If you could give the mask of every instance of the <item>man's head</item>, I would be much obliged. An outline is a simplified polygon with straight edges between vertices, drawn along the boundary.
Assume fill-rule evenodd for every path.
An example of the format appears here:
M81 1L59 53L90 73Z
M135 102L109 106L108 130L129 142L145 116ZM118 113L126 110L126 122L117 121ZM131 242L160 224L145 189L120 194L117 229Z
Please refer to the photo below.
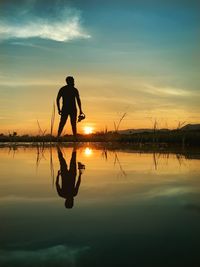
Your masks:
M68 210L69 209L73 208L74 202L74 198L72 197L70 197L66 199L65 202L65 206Z
M67 78L66 76L66 81L67 85L75 86L74 85L74 78L72 76L68 76Z

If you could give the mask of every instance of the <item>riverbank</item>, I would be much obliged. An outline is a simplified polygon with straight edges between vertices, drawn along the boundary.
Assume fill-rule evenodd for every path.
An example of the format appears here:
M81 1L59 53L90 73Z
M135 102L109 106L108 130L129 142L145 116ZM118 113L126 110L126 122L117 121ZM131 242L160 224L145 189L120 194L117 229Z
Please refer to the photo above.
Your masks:
M76 141L72 135L66 135L57 139L56 137L49 134L45 135L38 135L34 136L30 135L21 135L14 134L6 135L0 134L0 143L4 143L10 142L8 143L25 142L35 143L62 142L108 142L123 143L134 144L142 146L146 145L153 146L167 147L170 146L195 146L200 147L200 131L187 131L173 130L164 132L157 130L159 131L128 134L121 134L114 132L103 133L99 133L87 135L77 135Z

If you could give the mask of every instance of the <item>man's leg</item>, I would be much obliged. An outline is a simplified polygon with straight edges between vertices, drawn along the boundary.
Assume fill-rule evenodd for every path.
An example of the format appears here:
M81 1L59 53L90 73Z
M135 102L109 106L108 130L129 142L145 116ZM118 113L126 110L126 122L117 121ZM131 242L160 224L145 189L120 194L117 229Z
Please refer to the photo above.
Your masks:
M72 129L73 134L76 139L77 131L77 125L76 127L77 121L77 112L75 112L77 111L73 112L70 114L70 118Z
M76 150L73 150L71 157L70 164L70 172L72 176L76 178L77 171L76 156Z
M68 171L67 164L63 156L63 154L59 147L57 147L58 158L59 160L61 173L62 177L64 172L65 173Z
M68 116L68 114L62 114L60 120L58 131L57 137L59 137L61 134L67 120Z

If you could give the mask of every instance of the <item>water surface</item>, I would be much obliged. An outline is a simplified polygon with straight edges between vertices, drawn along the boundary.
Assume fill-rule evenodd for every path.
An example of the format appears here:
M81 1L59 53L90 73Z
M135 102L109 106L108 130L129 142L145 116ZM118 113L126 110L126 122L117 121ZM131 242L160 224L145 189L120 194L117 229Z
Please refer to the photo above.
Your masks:
M122 148L114 150L87 144L75 147L68 145L60 148L54 147L37 147L25 146L14 148L4 147L0 148L0 219L1 234L0 245L0 266L146 266L187 266L191 267L200 266L199 250L200 240L200 166L198 156L167 153L142 153L131 149L127 150Z

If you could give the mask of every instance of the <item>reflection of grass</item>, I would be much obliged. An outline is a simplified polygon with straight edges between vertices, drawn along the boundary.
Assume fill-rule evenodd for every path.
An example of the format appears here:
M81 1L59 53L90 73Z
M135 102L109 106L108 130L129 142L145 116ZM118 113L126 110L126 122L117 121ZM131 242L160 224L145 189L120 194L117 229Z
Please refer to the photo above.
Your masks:
M87 144L80 142L75 145L76 149L84 149L87 147L93 150L97 150L101 151L101 155L106 161L112 159L115 165L117 163L116 154L119 152L146 154L152 154L153 158L152 162L155 168L156 169L160 159L161 155L167 160L171 155L175 155L180 165L184 164L184 159L200 159L200 150L198 146L186 146L183 150L183 146L170 145L165 147L157 146L146 144L141 145L136 143L131 143L109 142L87 142ZM0 148L8 148L9 152L14 152L18 150L18 148L25 148L23 149L35 148L36 154L36 167L42 159L47 160L45 153L49 153L51 159L49 164L51 165L51 160L53 161L53 153L54 148L57 148L58 144L53 142L54 143L48 142L44 143L44 146L37 143L26 143L19 142L15 143L0 143ZM60 144L59 143L59 147L64 148L74 148L74 142L64 142ZM54 172L54 167L50 166L51 168L51 173Z

